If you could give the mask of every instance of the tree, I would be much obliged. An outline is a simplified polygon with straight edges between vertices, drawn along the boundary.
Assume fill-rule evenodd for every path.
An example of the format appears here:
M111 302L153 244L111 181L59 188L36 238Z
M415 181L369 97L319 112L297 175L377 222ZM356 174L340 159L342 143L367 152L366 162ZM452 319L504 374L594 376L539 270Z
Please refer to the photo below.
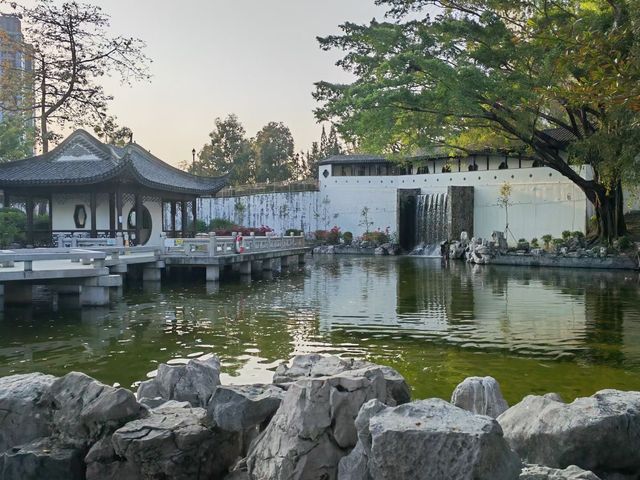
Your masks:
M473 130L519 144L576 184L596 208L600 239L609 242L626 231L622 211L622 181L637 182L640 169L636 159L640 148L640 34L640 11L635 0L530 0L485 2L480 0L376 0L389 8L390 21L372 21L369 25L343 24L343 34L319 39L322 49L340 48L347 53L337 64L357 76L353 84L316 83L315 98L323 103L316 111L318 120L333 120L344 139L374 152L414 152L440 146L458 149L457 140ZM594 179L581 177L571 164L589 164L593 169ZM427 6L441 9L434 18L427 13ZM565 139L572 142L567 151Z
M33 137L33 129L29 127L21 116L10 116L0 122L0 162L5 162L22 159L32 155Z
M209 143L203 146L192 171L200 175L217 176L230 173L230 182L234 185L254 183L254 164L251 143L246 137L246 131L235 114L229 114L226 119L216 118L214 130L209 135L210 139Z
M0 7L7 11L20 15L23 21L26 40L29 44L33 62L33 85L35 89L33 104L20 109L27 110L39 121L39 134L43 152L48 152L50 140L57 138L52 129L53 125L100 125L108 103L112 99L98 82L103 75L119 75L125 83L150 78L147 72L148 60L143 52L144 42L135 38L108 35L109 18L98 6L70 1L58 5L51 0L36 0L33 8L7 0L0 0Z
M290 179L293 173L294 157L294 142L290 129L280 122L270 122L258 132L253 142L253 147L256 164L256 179L259 182L274 181L282 181Z
M128 127L124 126L120 127L117 123L117 117L110 116L105 118L104 122L100 126L100 124L94 126L94 131L99 138L102 138L105 143L119 146L123 146L131 142L133 138L133 131Z

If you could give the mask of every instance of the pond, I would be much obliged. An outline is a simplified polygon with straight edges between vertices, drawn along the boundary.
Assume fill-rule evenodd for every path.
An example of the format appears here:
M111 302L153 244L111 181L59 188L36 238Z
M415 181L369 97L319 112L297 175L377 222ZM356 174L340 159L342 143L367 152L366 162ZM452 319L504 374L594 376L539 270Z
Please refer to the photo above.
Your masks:
M27 308L7 308L0 319L0 375L38 371L61 375L73 370L82 371L106 383L133 386L161 363L214 351L222 360L224 383L269 382L276 365L296 354L315 352L359 357L398 368L413 388L414 398L439 397L448 399L455 385L468 375L491 375L497 378L509 403L531 393L559 392L566 400L591 394L602 388L640 389L640 280L637 272L623 272L471 266L457 262L445 267L436 258L344 257L311 259L304 268L271 278L223 282L217 287L205 286L203 278L163 283L161 290L126 289L123 300L107 309L84 309L80 311L53 311L46 302Z

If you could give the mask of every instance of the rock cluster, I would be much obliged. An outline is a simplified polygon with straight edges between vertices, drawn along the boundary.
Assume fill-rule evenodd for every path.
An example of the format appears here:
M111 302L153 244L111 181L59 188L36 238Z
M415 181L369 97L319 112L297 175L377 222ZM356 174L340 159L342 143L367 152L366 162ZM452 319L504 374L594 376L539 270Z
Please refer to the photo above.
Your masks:
M38 373L0 378L0 480L81 480L186 479L205 480L276 480L303 479L374 480L428 478L438 479L553 480L624 480L640 478L640 393L605 390L567 404L558 395L528 396L509 409L496 380L491 377L469 377L456 387L450 403L439 399L410 401L410 389L398 371L366 361L305 354L277 367L272 385L220 385L219 359L209 356L180 365L161 365L155 378L141 384L136 396L127 389L110 387L78 372L58 378Z

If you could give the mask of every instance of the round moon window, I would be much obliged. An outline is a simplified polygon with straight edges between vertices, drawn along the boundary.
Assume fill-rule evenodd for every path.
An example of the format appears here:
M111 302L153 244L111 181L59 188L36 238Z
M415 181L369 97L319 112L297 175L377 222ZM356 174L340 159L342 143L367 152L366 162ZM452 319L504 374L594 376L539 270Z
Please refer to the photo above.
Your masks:
M142 221L140 227L140 239L136 239L136 245L145 245L149 240L151 235L152 229L152 218L147 208L143 205L141 208L142 217ZM136 230L137 221L135 208L132 208L129 213L127 219L127 225L129 230Z

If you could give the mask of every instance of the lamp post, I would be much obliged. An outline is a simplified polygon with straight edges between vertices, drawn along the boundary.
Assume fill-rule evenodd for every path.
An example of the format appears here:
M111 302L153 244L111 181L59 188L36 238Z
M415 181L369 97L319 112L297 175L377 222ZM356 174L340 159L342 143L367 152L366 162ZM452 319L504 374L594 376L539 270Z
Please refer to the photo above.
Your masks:
M192 152L192 171L195 172L195 160L196 150L197 149L193 148L191 154Z

